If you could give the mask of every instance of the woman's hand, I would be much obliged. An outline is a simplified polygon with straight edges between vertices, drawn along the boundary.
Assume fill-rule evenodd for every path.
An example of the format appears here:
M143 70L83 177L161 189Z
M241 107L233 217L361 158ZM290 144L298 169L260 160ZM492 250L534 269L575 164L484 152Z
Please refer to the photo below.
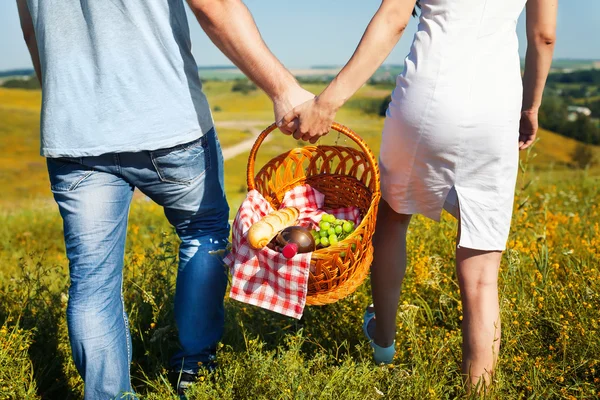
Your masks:
M289 113L291 113L294 108L303 104L315 98L314 94L304 89L298 85L293 85L281 95L273 100L275 119L278 124L279 129L284 133L290 135L294 133L297 129L297 121L295 120L288 124L280 124L279 122Z
M528 0L526 6L527 49L523 77L523 99L520 126L519 148L522 150L528 148L535 140L538 128L538 110L541 105L545 83L551 66L556 36L556 25L558 6L558 0Z
M316 98L296 107L278 123L279 129L293 131L294 138L314 143L322 136L328 133L337 111L375 72L387 57L402 35L407 25L415 6L415 0L382 0L379 8L369 24L353 56L323 92Z
M313 144L317 142L320 137L326 135L329 131L336 114L339 107L333 105L323 100L321 95L296 107L286 115L282 120L278 122L278 126L282 127L291 126L295 120L296 129L292 133L294 138L298 140L308 141Z
M519 142L519 149L522 150L526 149L532 145L536 138L538 127L538 111L536 110L521 111L520 129Z

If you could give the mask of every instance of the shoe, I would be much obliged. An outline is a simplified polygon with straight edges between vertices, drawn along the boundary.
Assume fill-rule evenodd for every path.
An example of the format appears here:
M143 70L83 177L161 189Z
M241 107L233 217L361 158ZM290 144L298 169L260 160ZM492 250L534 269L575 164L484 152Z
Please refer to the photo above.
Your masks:
M169 374L169 380L171 384L176 391L178 396L184 396L186 390L194 383L198 380L198 376L199 375L181 371L171 371Z
M377 365L384 364L392 364L395 353L395 340L390 347L382 347L376 344L369 334L368 329L369 324L375 317L375 312L369 310L374 308L372 304L366 309L363 319L363 331L365 335L370 342L371 346L373 349L373 356L374 360Z
M185 400L185 392L189 387L200 379L215 372L217 365L216 360L212 359L207 363L202 364L200 370L194 373L189 371L175 370L171 370L169 373L169 380L172 386L180 397Z

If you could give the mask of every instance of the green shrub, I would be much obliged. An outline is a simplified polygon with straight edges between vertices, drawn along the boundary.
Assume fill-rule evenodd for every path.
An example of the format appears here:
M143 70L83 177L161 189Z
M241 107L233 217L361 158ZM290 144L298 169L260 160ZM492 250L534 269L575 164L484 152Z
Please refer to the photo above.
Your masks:
M391 102L391 95L390 95L382 99L380 98L364 98L352 99L348 101L346 107L359 110L366 114L381 116L385 116L390 102Z
M34 331L21 329L19 323L15 323L10 320L5 320L0 330L0 398L5 399L38 399L36 383L34 379L34 370L28 352L33 341Z
M233 85L231 91L234 92L239 92L245 95L257 90L257 88L255 84L250 81L246 80L237 80Z
M6 81L2 84L2 87L7 88L16 89L27 89L34 90L41 89L41 86L36 76L35 75L25 79L10 79Z
M575 149L572 155L572 162L574 166L578 168L583 169L587 168L591 166L595 163L595 155L591 146L581 143L580 142Z

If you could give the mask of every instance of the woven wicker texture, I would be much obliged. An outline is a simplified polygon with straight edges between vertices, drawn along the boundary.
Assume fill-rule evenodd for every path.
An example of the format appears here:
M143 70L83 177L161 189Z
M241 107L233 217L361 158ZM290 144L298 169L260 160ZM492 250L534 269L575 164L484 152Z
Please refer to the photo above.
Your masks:
M335 145L313 145L293 149L270 160L254 176L256 155L264 139L277 128L274 124L265 129L256 140L250 153L247 169L247 182L249 191L255 189L277 210L286 192L298 185L309 184L325 195L325 209L331 209L354 206L360 209L362 220L351 235L336 245L317 250L312 254L306 305L322 305L335 302L354 292L366 278L373 258L372 239L380 196L379 177L379 170L373 153L359 136L347 127L334 123L331 128L354 140L360 149Z

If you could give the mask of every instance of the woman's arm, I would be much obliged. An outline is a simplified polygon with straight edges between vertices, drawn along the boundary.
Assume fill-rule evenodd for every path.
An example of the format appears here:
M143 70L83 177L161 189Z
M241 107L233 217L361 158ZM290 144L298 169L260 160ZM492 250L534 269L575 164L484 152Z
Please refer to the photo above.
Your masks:
M285 126L294 120L298 119L298 128L294 134L295 139L309 140L314 143L321 136L328 132L337 111L373 74L385 60L404 32L415 6L415 0L382 0L382 4L368 26L353 56L336 77L318 97L295 108L279 122L279 126Z
M523 81L523 97L519 144L519 149L526 149L533 143L536 137L538 126L538 111L541 104L543 92L549 70L551 66L556 36L556 23L558 4L558 0L528 0L526 9L527 48Z

